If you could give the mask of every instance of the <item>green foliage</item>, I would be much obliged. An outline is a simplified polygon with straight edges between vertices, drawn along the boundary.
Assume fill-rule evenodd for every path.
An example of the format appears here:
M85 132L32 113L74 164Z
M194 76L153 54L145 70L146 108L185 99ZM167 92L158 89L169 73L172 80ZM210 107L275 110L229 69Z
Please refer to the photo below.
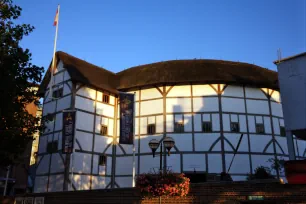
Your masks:
M32 139L32 135L39 130L39 126L37 126L39 119L30 114L26 110L26 105L33 103L38 106L39 102L35 94L37 90L33 89L33 84L38 84L41 80L43 69L42 67L38 67L30 63L31 59L31 54L29 50L21 48L19 44L25 35L26 36L33 31L34 27L27 24L15 24L14 22L21 14L22 9L18 6L14 5L11 0L0 0L0 42L1 46L0 51L0 133L0 165L9 165L14 163L24 151L26 146Z
M255 169L254 174L250 175L248 175L247 180L264 179L274 179L274 177L275 176L271 175L270 169L268 167L260 166Z
M285 161L284 159L272 158L268 159L268 162L271 163L271 167L270 165L271 170L276 172L278 171L279 173L283 173L284 169L284 165Z

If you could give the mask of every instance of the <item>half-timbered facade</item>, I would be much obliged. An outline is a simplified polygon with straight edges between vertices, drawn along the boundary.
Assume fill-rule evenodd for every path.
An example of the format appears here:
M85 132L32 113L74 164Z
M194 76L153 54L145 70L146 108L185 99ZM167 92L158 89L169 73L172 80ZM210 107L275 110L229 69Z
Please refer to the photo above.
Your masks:
M229 172L234 180L245 180L247 175L259 166L271 166L267 159L274 158L289 159L281 102L277 83L277 73L254 65L233 62L213 60L178 60L134 67L115 74L62 52L57 52L57 67L51 84L50 75L46 75L39 90L44 97L43 115L50 118L43 133L40 137L35 187L35 192L47 192L70 190L84 190L117 187L130 187L132 183L132 164L133 156L132 145L119 144L119 124L118 91L135 93L135 135L136 159L136 175L159 169L159 157L153 158L148 144L151 139L161 140L163 137L170 136L175 140L175 146L171 151L171 155L163 158L165 167L175 172L187 172L194 171L198 172L219 173L227 170L241 134L243 138L240 147ZM62 110L71 109L76 111L76 123L74 149L74 154L62 154ZM295 148L295 153L298 159L305 157L305 142L294 138ZM50 94L50 84L54 85ZM281 172L280 177L285 177ZM51 93L55 97L49 97Z

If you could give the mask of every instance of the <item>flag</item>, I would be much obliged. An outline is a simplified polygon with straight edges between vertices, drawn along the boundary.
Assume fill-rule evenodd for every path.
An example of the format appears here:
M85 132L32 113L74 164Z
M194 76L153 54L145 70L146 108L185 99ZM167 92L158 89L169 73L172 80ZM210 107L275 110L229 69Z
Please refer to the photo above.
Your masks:
M58 22L59 10L57 7L56 16L55 17L53 26L57 26Z
M120 106L120 132L119 143L122 144L133 144L134 136L134 102L135 104L134 94L125 93L121 93L119 94Z

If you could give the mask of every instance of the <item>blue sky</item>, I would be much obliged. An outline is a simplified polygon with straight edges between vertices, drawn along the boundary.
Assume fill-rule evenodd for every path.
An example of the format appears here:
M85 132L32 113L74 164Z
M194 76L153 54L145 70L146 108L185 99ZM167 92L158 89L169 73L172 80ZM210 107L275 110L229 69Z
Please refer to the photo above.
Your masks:
M306 0L171 0L89 0L85 1L77 0L15 0L14 2L24 8L19 22L28 23L36 27L33 33L23 39L22 46L30 49L33 55L33 63L46 68L49 64L52 57L55 29L53 25L57 4L61 5L59 24L58 43L57 50L61 50L99 66L117 72L132 66L160 61L176 59L220 59L253 63L276 71L276 66L271 62L277 59L277 48L282 48L282 56L286 57L306 51Z

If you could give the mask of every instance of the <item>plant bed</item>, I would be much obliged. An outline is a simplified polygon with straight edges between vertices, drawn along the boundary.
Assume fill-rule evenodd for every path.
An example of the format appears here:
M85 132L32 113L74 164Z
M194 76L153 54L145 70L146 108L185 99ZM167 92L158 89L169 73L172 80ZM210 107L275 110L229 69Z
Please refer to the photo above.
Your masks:
M286 178L289 184L306 184L306 160L289 160L291 161L286 161L284 165Z
M153 197L166 196L164 197L171 196L181 196L179 197L185 196L189 193L190 179L188 178L183 174L174 173L170 172L168 172L164 174L157 173L159 174L143 174L138 176L136 182L136 187L139 188L143 197Z

